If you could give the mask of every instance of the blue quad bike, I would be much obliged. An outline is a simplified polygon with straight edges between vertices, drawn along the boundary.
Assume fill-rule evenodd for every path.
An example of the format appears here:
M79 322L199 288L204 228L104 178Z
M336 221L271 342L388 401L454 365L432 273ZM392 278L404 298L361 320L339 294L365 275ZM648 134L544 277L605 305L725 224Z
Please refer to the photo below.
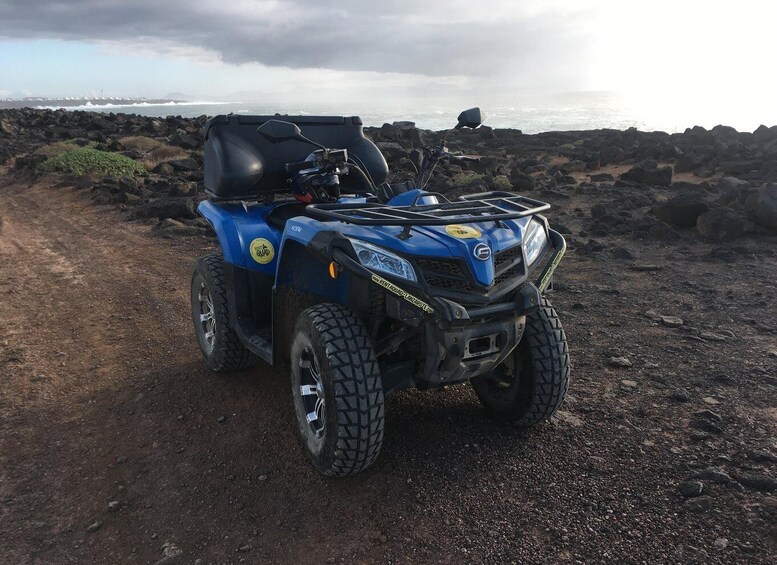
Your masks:
M210 198L199 205L199 212L215 229L222 252L197 259L191 285L192 316L198 342L208 367L219 372L238 371L263 360L271 364L288 363L300 440L315 469L326 475L351 475L371 466L380 452L384 431L384 400L390 392L409 387L429 389L470 381L483 406L498 418L526 427L547 420L560 406L568 389L569 357L565 334L553 305L543 296L567 244L540 213L550 209L548 204L509 192L489 192L452 199L425 189L438 162L471 159L448 151L444 143L416 152L417 179L388 185L388 166L377 146L365 137L359 117L265 116L225 115L213 117L205 126L204 183ZM476 128L483 122L480 109L462 111L456 128Z

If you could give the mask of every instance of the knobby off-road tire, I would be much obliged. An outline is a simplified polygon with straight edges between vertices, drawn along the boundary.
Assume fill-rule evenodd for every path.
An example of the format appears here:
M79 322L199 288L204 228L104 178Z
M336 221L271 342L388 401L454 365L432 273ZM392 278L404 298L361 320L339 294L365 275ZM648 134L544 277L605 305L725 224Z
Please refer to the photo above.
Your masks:
M255 364L258 358L244 346L230 325L228 300L225 286L224 265L222 257L217 254L210 254L197 259L192 277L191 290L192 317L198 343L208 366L216 372L226 372L244 369Z
M364 324L345 307L330 302L310 307L300 314L296 321L291 351L291 371L292 391L301 443L315 468L325 475L334 476L352 475L365 469L376 460L382 445L384 428L384 397L381 378L372 342Z
M472 385L482 404L495 416L522 426L530 426L549 419L560 407L566 395L569 379L569 356L565 333L555 310L549 301L544 297L538 310L526 318L526 328L522 339L512 355L512 365L509 369L510 374L497 376L488 375L471 379Z

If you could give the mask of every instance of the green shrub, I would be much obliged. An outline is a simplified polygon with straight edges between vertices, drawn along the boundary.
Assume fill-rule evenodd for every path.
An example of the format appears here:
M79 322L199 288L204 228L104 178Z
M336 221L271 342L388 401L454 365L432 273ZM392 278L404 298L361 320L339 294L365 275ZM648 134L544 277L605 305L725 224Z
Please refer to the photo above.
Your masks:
M51 173L56 172L80 175L111 176L131 176L144 173L145 169L142 164L128 157L115 153L100 151L90 147L80 147L73 150L50 157L38 166L38 171L42 173Z
M497 189L504 190L512 190L512 184L508 178L508 177L503 175L499 175L494 178L494 183Z
M472 173L455 176L451 181L451 185L454 187L462 187L467 186L476 182L484 179L485 177L483 174Z

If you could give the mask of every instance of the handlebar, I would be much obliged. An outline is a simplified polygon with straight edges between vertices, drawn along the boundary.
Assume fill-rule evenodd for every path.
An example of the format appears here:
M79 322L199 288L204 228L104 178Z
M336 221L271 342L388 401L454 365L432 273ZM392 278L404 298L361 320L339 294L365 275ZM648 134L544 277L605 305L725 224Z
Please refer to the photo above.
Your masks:
M291 173L309 169L313 169L317 168L315 161L302 161L304 162L291 163L287 163L285 166L287 172Z
M285 170L289 173L294 173L310 169L314 169L320 172L329 173L331 168L333 170L340 166L344 165L348 160L348 154L346 149L320 149L312 153L305 161L294 163L286 163Z
M448 157L452 160L456 161L467 162L478 162L481 158L480 156L466 155L449 155Z

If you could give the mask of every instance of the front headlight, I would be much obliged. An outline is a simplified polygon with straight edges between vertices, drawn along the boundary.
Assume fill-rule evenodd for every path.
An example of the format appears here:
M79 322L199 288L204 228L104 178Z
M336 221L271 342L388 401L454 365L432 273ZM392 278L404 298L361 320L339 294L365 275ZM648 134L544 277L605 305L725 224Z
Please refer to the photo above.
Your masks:
M537 260L546 246L548 239L543 225L538 220L532 220L529 224L526 231L524 244L528 266Z
M363 241L351 239L351 243L361 264L365 267L415 282L417 281L416 275L412 266L408 261L397 255L387 250Z

